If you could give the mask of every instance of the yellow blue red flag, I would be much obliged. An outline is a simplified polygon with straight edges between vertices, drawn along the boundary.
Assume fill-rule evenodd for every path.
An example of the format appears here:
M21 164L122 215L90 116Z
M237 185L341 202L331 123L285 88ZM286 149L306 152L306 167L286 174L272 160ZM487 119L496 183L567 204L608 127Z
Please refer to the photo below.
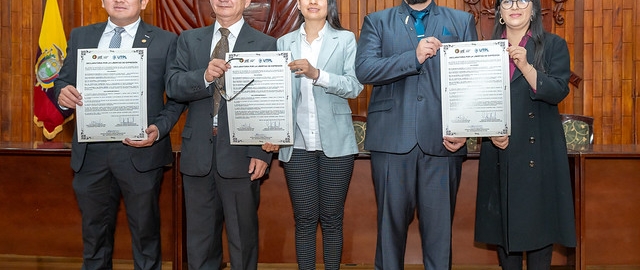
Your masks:
M66 56L67 43L57 0L47 0L45 7L39 39L39 49L35 66L35 71L36 83L34 87L34 122L38 127L42 127L44 136L51 141L62 129L65 123L73 119L72 110L62 110L55 102L53 83L58 76L64 60Z

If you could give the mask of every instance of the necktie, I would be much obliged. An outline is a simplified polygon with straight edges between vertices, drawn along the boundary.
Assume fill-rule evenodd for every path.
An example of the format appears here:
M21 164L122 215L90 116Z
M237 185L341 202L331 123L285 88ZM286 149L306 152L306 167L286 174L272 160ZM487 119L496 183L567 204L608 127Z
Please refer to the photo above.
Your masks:
M123 31L124 33L124 28L120 27L116 27L114 30L114 34L111 39L110 41L109 48L120 48L122 38L121 35Z
M219 30L221 34L221 39L217 43L215 47L211 56L211 59L224 59L226 54L229 50L228 36L230 32L227 28L220 28ZM218 114L221 99L220 90L223 90L225 82L224 79L224 75L219 78L215 80L215 87L213 95L214 99L214 116Z
M412 12L411 10L411 15L415 20L414 27L416 31L418 40L419 40L425 37L425 27L423 22L423 18L429 13L428 10L424 11L419 11L413 10Z

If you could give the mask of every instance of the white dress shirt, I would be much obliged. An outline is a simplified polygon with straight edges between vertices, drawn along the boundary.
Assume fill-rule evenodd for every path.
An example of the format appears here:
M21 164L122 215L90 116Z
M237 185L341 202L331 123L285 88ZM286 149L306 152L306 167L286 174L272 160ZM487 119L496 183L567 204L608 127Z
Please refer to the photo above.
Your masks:
M123 27L125 31L121 35L122 39L120 48L132 48L135 36L137 32L141 19L139 18L133 23ZM111 39L115 33L114 29L118 26L111 22L110 18L103 33L98 45L98 49L109 49L109 44Z
M301 94L297 106L296 121L298 128L295 132L294 148L301 149L308 151L321 151L322 147L320 137L315 98L313 94L313 80L305 76L301 76L300 85ZM307 35L304 28L305 24L303 23L300 28L301 40L301 58L308 60L311 65L317 68L318 57L321 52L321 46L327 23L318 34L318 37L310 43L307 40ZM321 71L315 85L326 85L329 75Z
M234 47L240 32L245 21L242 17L239 21L229 27L228 29L230 33L228 37L229 52L233 52ZM214 33L213 37L209 56L212 54L215 47L218 42L222 37L222 36L219 30L222 26L216 21L214 25ZM203 73L203 79L207 88L214 81L209 82L205 79L205 75ZM218 126L218 115L216 115L213 120L213 126ZM215 88L214 91L218 91Z

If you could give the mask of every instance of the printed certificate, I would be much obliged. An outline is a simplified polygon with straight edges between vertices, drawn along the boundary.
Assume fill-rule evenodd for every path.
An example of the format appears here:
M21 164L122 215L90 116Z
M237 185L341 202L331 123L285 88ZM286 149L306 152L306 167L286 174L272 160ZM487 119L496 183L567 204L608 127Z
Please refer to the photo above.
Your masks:
M461 137L484 137L510 135L511 131L509 61L507 50L508 45L507 40L490 40L484 41L449 43L443 44L440 57L441 69L441 89L443 132L444 136Z
M241 52L227 53L226 58L232 67L225 74L226 95L228 115L229 119L229 130L232 145L261 145L267 142L282 145L291 145L293 141L293 131L291 85L291 79L292 73L287 64L293 60L290 51L261 51L259 52Z
M79 49L77 67L77 89L82 95L83 106L76 107L78 142L120 141L127 137L136 140L146 139L147 135L144 131L147 126L147 67L146 48L135 48L131 49Z

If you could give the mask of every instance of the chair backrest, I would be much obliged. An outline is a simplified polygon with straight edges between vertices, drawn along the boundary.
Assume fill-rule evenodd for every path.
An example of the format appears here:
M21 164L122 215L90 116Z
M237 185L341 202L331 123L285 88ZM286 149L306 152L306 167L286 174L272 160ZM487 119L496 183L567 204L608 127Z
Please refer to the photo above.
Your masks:
M593 118L587 116L571 114L561 114L561 120L564 130L567 148L570 150L587 150L593 143Z
M366 150L364 148L364 142L366 135L366 117L364 116L356 115L352 115L352 119L356 140L360 155L361 154L367 154L370 152Z
M249 7L244 10L243 15L247 23L256 29L277 38L297 28L300 22L299 13L296 0L252 0ZM216 20L209 0L159 0L156 5L158 10L157 21L158 26L169 31L179 34L185 30L210 25Z

